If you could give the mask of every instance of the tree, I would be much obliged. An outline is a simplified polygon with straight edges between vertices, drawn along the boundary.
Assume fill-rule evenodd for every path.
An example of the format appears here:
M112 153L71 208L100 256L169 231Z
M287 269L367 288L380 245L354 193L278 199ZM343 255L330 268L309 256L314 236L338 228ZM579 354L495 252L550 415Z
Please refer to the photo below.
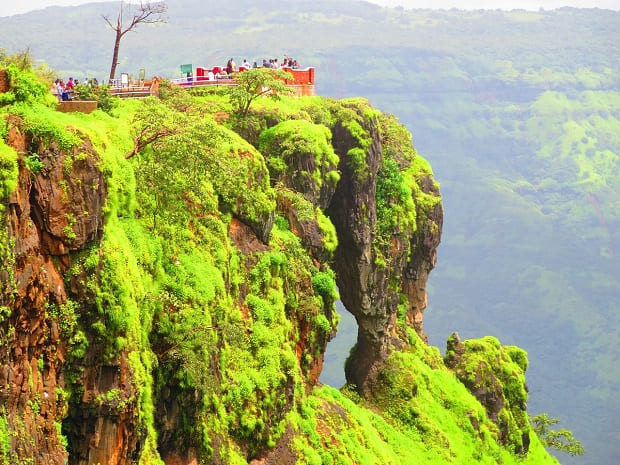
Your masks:
M585 449L581 443L574 437L572 432L563 428L558 431L550 429L550 426L559 423L559 420L555 418L549 418L547 414L543 413L530 418L533 429L545 447L552 448L569 454L575 456L580 456L585 453Z
M267 68L254 68L249 70L237 73L234 78L237 85L229 87L228 92L231 104L236 115L241 117L245 117L249 110L251 103L260 96L268 96L274 99L279 99L281 94L290 94L294 92L285 82L286 79L292 80L293 76L288 72L282 70Z
M109 15L104 15L103 18L107 23L115 32L115 41L112 61L109 78L110 82L114 80L117 64L118 66L118 56L121 38L127 33L134 30L140 24L153 24L165 22L165 20L162 16L167 9L167 5L163 2L142 2L138 5L132 6L131 4L124 6L121 0L120 8L115 23L111 20ZM132 18L128 21L127 22L127 18Z
M132 150L125 155L126 159L132 158L149 145L161 139L181 133L187 123L183 119L181 114L172 110L155 98L148 98L143 101L143 106L134 116L132 122L132 127L134 134L133 146Z

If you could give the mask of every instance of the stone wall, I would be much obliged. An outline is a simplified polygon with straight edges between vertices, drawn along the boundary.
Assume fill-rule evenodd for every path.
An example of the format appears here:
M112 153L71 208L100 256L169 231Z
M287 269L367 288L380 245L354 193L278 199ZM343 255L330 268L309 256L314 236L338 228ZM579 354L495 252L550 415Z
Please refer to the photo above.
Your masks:
M75 112L90 113L97 109L97 101L62 101L58 103L58 104L56 109L61 112Z

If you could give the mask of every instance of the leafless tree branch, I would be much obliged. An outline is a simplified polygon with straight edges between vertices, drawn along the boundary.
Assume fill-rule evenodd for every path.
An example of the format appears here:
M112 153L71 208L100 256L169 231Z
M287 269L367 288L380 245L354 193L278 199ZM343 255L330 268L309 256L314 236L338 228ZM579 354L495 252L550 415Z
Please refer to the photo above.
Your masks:
M125 22L124 18L125 8L122 1L120 7L116 20L116 25L112 20L110 15L101 15L108 25L115 33L115 42L112 63L109 78L111 82L115 76L116 68L118 64L118 54L122 37L127 33L134 30L140 24L154 24L167 22L163 15L167 10L167 5L163 2L140 2L139 6L132 7L131 5L127 6L127 16L132 18L129 22Z

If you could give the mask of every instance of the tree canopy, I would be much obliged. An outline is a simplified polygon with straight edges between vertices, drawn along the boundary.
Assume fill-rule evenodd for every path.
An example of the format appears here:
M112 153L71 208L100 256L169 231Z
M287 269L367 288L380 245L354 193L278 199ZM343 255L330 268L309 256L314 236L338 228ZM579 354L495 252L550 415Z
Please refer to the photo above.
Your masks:
M273 99L279 99L281 95L288 95L294 91L285 83L286 79L294 79L290 73L283 70L267 68L254 68L249 70L235 74L236 86L231 86L228 90L228 94L234 111L236 115L242 117L246 116L253 101L262 96L267 96Z

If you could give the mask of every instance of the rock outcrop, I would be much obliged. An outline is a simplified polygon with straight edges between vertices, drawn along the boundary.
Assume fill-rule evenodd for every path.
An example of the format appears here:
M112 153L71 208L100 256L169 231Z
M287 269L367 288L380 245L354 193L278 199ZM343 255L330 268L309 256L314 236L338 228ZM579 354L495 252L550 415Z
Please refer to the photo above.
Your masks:
M258 143L263 153L269 154L267 160L272 180L288 188L279 190L278 207L302 242L316 258L325 260L324 233L318 223L313 210L317 207L325 210L337 230L338 246L334 252L333 263L342 302L358 321L358 341L346 365L347 380L366 394L382 362L387 356L393 343L399 344L395 329L400 293L407 298L406 321L426 340L422 327L422 317L426 302L425 284L436 261L436 250L440 240L443 215L438 188L430 172L418 172L415 177L416 189L411 193L413 224L395 226L393 231L379 231L377 208L388 209L396 198L385 198L382 205L378 207L377 186L383 181L387 155L383 151L395 152L399 170L410 169L416 156L405 133L397 140L382 133L395 130L382 128L381 124L389 127L393 123L385 117L380 124L378 115L367 116L368 108L365 103L353 102L346 105L345 119L337 120L328 134L324 126L301 120L284 121L263 132ZM390 211L382 211L384 217L392 215ZM301 194L301 200L288 192Z
M105 196L105 185L102 174L97 167L98 158L89 145L75 147L69 152L62 150L53 142L49 143L25 133L18 119L9 119L7 143L18 153L19 174L17 187L10 196L4 222L8 235L4 239L13 244L10 263L3 263L2 305L11 310L1 319L2 342L0 384L0 401L7 413L9 425L15 432L13 450L18 451L19 457L32 457L36 463L66 463L66 454L62 446L59 426L67 413L65 375L67 349L64 328L72 322L64 320L67 295L62 275L71 261L71 252L81 250L102 234L102 207Z
M501 443L510 447L518 454L527 454L530 444L530 426L526 408L528 395L524 376L528 363L527 354L520 348L513 346L501 346L496 338L489 336L476 340L461 341L457 333L453 333L448 340L444 361L447 367L453 370L456 375L485 408L488 416L497 426L499 431L498 436Z
M440 239L443 214L438 190L430 174L424 174L418 182L421 192L437 199L427 208L414 197L416 224L400 230L396 228L382 238L377 223L377 185L385 159L383 142L378 120L374 118L364 119L361 109L358 117L364 131L370 135L369 140L363 142L345 125L338 123L333 129L334 148L340 159L341 178L327 211L338 232L339 245L335 253L334 262L342 302L355 317L358 324L358 337L357 342L346 364L347 382L356 385L361 394L368 395L382 362L388 355L393 344L400 345L395 329L401 292L408 298L407 319L425 339L422 327L422 314L426 304L425 284L429 273L435 265L437 248ZM352 153L363 150L364 162L355 164L351 162ZM413 160L403 160L402 170L408 169Z
M366 461L408 463L423 450L440 459L470 460L472 452L449 448L462 411L470 412L473 429L463 428L463 442L476 445L475 454L498 453L497 441L521 454L529 448L522 375L526 362L521 351L487 341L483 351L456 340L445 361L476 395L488 413L446 369L438 352L425 344L421 318L426 305L425 282L435 263L442 223L441 197L429 166L413 149L409 133L394 119L371 108L365 100L303 102L305 109L262 121L256 147L204 110L205 101L173 94L143 103L149 123L179 121L179 132L157 140L128 160L124 155L134 142L127 125L138 124L122 111L116 116L60 114L41 102L23 102L6 112L0 145L0 278L0 463L84 465L290 463L302 458L310 463L332 463ZM337 293L358 322L358 340L345 367L349 386L341 393L319 384L326 344L335 333ZM439 418L424 417L428 398L441 390L437 384L449 383L445 392L459 392L458 399L430 399ZM384 438L394 434L406 437L414 452L393 449ZM345 395L373 406L372 411L350 401ZM362 442L350 442L352 430Z

